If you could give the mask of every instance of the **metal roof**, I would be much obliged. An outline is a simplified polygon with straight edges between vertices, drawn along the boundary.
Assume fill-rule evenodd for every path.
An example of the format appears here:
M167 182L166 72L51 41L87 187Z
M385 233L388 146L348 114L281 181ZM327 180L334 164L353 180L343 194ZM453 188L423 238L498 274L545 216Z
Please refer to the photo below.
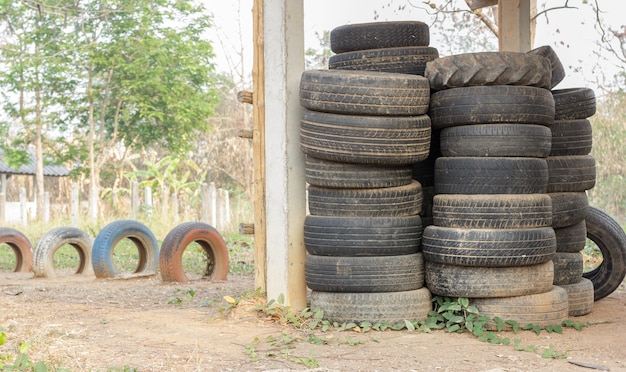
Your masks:
M10 167L4 162L4 152L0 149L0 174L28 175L35 175L36 165L36 158L33 151L29 151L30 163L20 166L17 170ZM59 165L45 165L45 161L43 170L44 176L63 177L69 175L69 171L65 166Z

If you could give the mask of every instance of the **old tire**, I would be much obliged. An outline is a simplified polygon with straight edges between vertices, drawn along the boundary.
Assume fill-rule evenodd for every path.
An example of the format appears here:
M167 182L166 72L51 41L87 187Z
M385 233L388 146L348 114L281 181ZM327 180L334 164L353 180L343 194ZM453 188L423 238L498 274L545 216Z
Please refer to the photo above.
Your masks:
M22 272L26 273L31 271L33 260L33 247L29 239L22 233L18 230L6 227L0 227L0 244L6 244L12 249L16 257L16 264L12 272Z
M164 282L187 282L188 278L185 274L182 260L184 251L190 244L195 243L199 244L207 255L207 270L205 274L210 280L226 280L229 269L229 257L227 245L218 231L213 227L205 223L199 222L189 222L178 225L167 234L162 243L159 258L159 266L161 277Z
M418 215L421 210L423 198L421 186L417 181L413 181L409 184L404 186L368 189L334 189L309 186L308 191L309 210L312 215L358 217L393 217Z
M432 94L428 114L431 119L433 129L441 129L454 126L480 124L507 123L529 124L550 125L554 120L554 100L550 91L541 88L520 86L477 86L442 90Z
M401 186L411 183L412 179L412 168L410 165L402 166L381 166L356 164L318 159L311 156L306 156L305 163L305 180L311 185L329 188L377 188Z
M548 193L552 202L552 226L555 228L560 228L574 225L584 220L589 207L588 197L586 192L559 192L557 193Z
M426 159L429 153L431 134L430 118L426 114L413 117L397 117L354 115L342 115L305 110L302 116L300 130L300 147L303 153L316 158L339 162L376 165L390 165L394 166L407 165Z
M425 68L427 63L439 57L438 49L430 47L402 47L400 48L393 48L375 49L347 52L334 55L329 58L329 69L374 71L394 73L401 73L419 75L423 76Z
M552 92L555 104L555 120L575 120L588 118L594 115L596 111L596 103L595 92L589 88L572 88L568 89L554 90Z
M377 22L350 24L340 26L331 30L330 35L330 44L331 50L335 53L341 53L359 50L417 46L428 46L430 41L430 34L429 27L426 23L418 21L396 21L392 22Z
M545 159L537 158L493 157L441 157L436 159L435 166L436 194L537 194L546 193L548 182L548 167Z
M312 291L310 298L311 309L320 309L324 311L324 318L332 322L336 322L340 324L352 322L359 324L364 321L373 324L385 322L390 323L403 322L407 320L425 320L432 309L431 295L427 287L411 291L370 293L341 293Z
M303 73L300 82L300 104L307 109L315 111L343 114L387 116L411 116L422 115L427 112L430 99L430 88L427 79L422 76L371 71L335 70L308 70Z
M562 63L558 57L556 53L552 47L548 45L544 45L536 48L526 53L538 55L544 57L548 59L550 63L551 70L550 89L554 88L557 85L565 78L566 74Z
M307 286L312 290L326 292L389 292L415 290L424 286L424 261L421 253L406 255L359 257L325 256L307 255L305 263L305 278Z
M547 193L570 192L582 192L592 189L596 183L596 165L595 158L591 155L580 155L576 156L551 156L546 158L548 166L549 178L547 189Z
M579 120L556 120L551 124L550 129L552 133L552 146L549 156L583 155L587 155L591 152L593 139L592 138L592 126L588 119L581 119Z
M594 301L594 287L592 282L588 279L582 278L579 282L567 285L560 285L559 287L565 289L568 295L569 312L569 316L580 316L588 314L592 312Z
M422 251L425 259L434 262L451 265L490 267L507 267L537 265L551 260L556 253L556 241L554 230L550 227L526 229L483 229L451 228L432 225L425 228L423 234Z
M453 194L439 194L434 196L432 211L435 225L445 227L479 229L525 229L551 226L552 220L552 209L550 197L545 194L511 194L507 195L497 194L490 195L486 194L469 195Z
M148 227L137 221L133 220L119 220L106 225L98 234L94 241L92 251L92 264L96 278L111 278L119 275L118 270L115 266L113 260L113 254L115 246L122 240L126 238L133 242L137 248L139 256L138 264L134 274L149 275L155 274L158 267L159 255L159 248L158 243L153 233Z
M551 85L551 68L550 63L546 58L537 55L515 52L477 52L452 55L439 58L427 63L424 76L428 78L432 89L437 90L472 86L511 85L530 86L549 89Z
M584 219L578 223L574 225L558 228L554 228L555 232L557 244L557 252L570 253L574 253L582 251L585 247L586 241L586 225Z
M599 266L593 270L583 274L584 277L592 281L594 286L594 300L597 301L609 295L617 289L623 281L626 274L626 235L623 229L613 218L603 211L594 207L590 207L585 218L587 233L587 238L594 242L601 251L603 259Z
M60 227L51 230L44 235L38 243L34 251L33 266L33 272L36 277L56 277L54 262L54 256L58 249L66 245L72 246L78 254L79 260L79 265L74 273L79 274L93 274L91 256L93 241L92 237L80 229L72 227Z
M443 264L425 260L425 283L433 295L453 297L485 298L519 296L548 292L552 287L554 271L552 261L537 265L514 267L474 267Z
M554 278L553 285L564 285L577 283L583 278L583 255L579 252L568 253L564 252L559 252L554 255L552 260L554 264Z
M531 124L478 124L476 125L468 125L446 128L441 131L440 146L442 156L449 157L467 156L478 157L531 157L546 158L551 152L552 134L550 128L541 125Z
M306 215L304 225L304 244L308 254L323 256L381 256L404 255L416 253L420 250L423 230L420 216L390 217L337 217Z
M490 319L498 317L504 320L515 320L520 326L531 324L544 328L551 325L561 325L562 321L567 319L568 315L568 295L565 289L554 285L552 288L545 292L536 294L510 297L494 298L476 298L471 300L471 304L477 308L481 316L485 316ZM495 322L487 322L487 328L493 330L496 328Z

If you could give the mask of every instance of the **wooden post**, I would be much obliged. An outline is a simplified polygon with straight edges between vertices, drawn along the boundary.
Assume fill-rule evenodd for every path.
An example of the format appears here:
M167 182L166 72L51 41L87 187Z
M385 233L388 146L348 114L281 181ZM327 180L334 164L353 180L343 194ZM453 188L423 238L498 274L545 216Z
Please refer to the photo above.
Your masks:
M138 182L134 180L131 184L131 214L130 218L135 221L137 218L139 207L139 195Z
M92 222L96 222L97 221L98 213L98 194L97 189L95 185L91 185L90 200L90 217Z
M532 3L536 4L536 0L499 0L498 5L499 48L502 51L526 52L532 49L531 28L531 13Z
M209 196L208 185L204 182L202 183L201 184L201 209L202 215L201 219L203 223L209 224L209 216L210 210L209 206L210 202Z
M27 205L27 198L26 189L23 187L19 189L19 193L20 213L20 219L22 226L26 226L28 222Z
M214 182L210 182L208 190L208 194L210 203L210 225L216 228L217 228L217 197L216 186Z
M6 193L2 192L0 194L0 226L5 226L6 224Z
M147 219L150 219L152 216L153 201L152 196L152 191L150 187L145 187L144 190L145 210Z
M49 222L50 218L50 195L48 191L44 192L43 209L43 222L47 224Z
M0 193L4 193L6 196L6 191L7 175L4 173L3 172L0 176Z
M77 227L79 226L79 192L77 183L73 182L72 181L71 188L71 212L72 226Z

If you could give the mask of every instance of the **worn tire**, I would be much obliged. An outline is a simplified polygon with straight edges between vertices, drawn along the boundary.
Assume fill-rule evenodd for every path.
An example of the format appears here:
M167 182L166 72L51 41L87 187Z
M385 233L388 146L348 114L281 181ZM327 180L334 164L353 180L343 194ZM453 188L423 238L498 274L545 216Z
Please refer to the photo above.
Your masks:
M554 264L554 285L564 285L577 283L583 278L583 255L579 252L569 253L563 252L559 252L554 255L552 260Z
M425 320L432 309L431 294L426 287L410 291L370 293L345 293L312 291L310 298L311 309L320 309L324 311L324 318L332 322L336 322L340 324L352 322L359 324L364 321L373 324L386 322L391 324L408 320Z
M560 285L559 287L565 289L568 295L569 316L580 316L588 314L592 312L594 301L594 288L593 283L589 280L585 278L576 283L567 285Z
M546 58L550 61L551 70L550 89L554 88L557 85L565 78L566 74L563 66L561 62L553 48L548 45L544 45L536 48L526 53L542 56Z
M428 46L430 41L430 34L429 27L426 23L418 21L396 21L392 22L374 22L342 25L331 30L330 35L330 44L331 50L335 53L341 53L358 50L377 49L414 46Z
M432 211L435 225L444 227L478 229L523 229L545 227L551 226L552 220L552 209L550 197L545 194L511 194L507 195L495 194L491 195L487 194L468 195L454 194L439 194L434 196Z
M12 228L4 227L0 227L0 244L6 244L12 249L16 257L16 265L13 270L13 272L31 272L33 261L33 247L29 239L20 231Z
M342 114L389 116L415 116L425 114L428 110L430 98L430 88L427 80L424 76L368 71L334 70L308 70L303 73L300 82L300 104L309 110Z
M442 90L432 94L428 114L431 120L433 129L441 129L454 126L480 124L506 123L529 124L550 125L554 120L554 100L550 91L541 88L520 86L477 86Z
M429 153L431 138L431 130L430 119L426 114L413 117L397 117L354 115L342 115L305 110L301 119L300 134L300 147L302 152L316 158L339 162L378 165L408 165L426 159Z
M544 158L549 156L551 150L552 136L550 128L541 125L531 124L479 124L477 125L468 125L446 128L441 131L440 145L442 156L449 157L467 156L478 157L533 157Z
M162 244L159 256L159 266L161 277L164 282L187 282L188 278L185 274L182 261L184 251L191 244L195 242L201 246L207 255L208 260L206 276L211 280L226 280L229 269L229 257L227 245L218 231L213 227L205 223L199 222L186 222L175 227L165 237Z
M588 197L586 192L560 192L556 193L548 193L552 202L552 228L560 228L574 225L584 220L589 207Z
M603 259L601 264L594 270L584 273L583 276L593 282L594 288L594 300L597 301L609 295L617 289L624 280L626 273L626 235L623 229L613 218L603 211L594 207L590 207L585 219L587 231L587 238L593 241L601 251Z
M555 120L575 120L588 118L594 115L596 111L596 103L595 92L589 88L572 88L568 89L554 90L552 92L555 103Z
M425 68L427 63L439 57L438 49L430 47L401 47L399 48L393 48L375 49L347 52L334 55L329 58L329 69L374 71L394 73L401 73L419 75L423 76Z
M561 325L562 321L567 319L568 315L568 295L565 289L557 286L554 286L546 292L535 294L511 297L493 298L476 298L471 300L471 304L477 308L481 316L485 316L490 319L498 317L504 320L515 320L520 326L531 324L544 328L551 325ZM496 330L496 323L492 321L486 324L486 328L492 330Z
M551 124L550 129L552 133L552 146L549 156L585 155L587 155L591 152L593 140L592 137L592 126L588 119L580 119L578 120L556 120Z
M431 88L435 90L474 86L509 85L530 86L549 89L551 84L551 68L549 60L538 55L515 52L477 52L452 55L439 58L427 63L424 75L430 82Z
M32 270L36 277L56 277L54 261L54 256L58 249L66 245L72 246L78 254L79 260L79 265L74 273L79 274L93 274L91 256L93 241L92 237L80 229L72 227L58 227L47 232L40 240L34 250L33 265Z
M418 215L421 210L423 198L421 186L417 181L413 181L405 186L369 189L334 189L309 186L308 191L309 210L312 215L358 217L393 217Z
M442 227L434 225L425 228L423 234L422 251L426 260L450 265L492 267L507 267L537 265L551 260L556 253L556 241L554 230L550 227L526 229L475 229Z
M585 247L586 241L586 225L584 219L578 223L574 225L558 228L554 228L555 232L557 244L557 252L570 253L574 253L582 251Z
M416 253L421 250L422 232L421 216L391 217L335 217L306 215L304 225L304 244L308 254L323 256L385 256L404 255Z
M381 166L357 164L331 161L322 159L318 159L311 156L306 156L305 161L305 178L307 183L314 186L330 188L377 188L401 186L411 183L412 179L412 168L410 165L402 166Z
M552 287L554 271L552 261L536 265L515 267L476 267L449 265L425 260L425 282L432 294L441 296L477 298L507 297L543 293L549 291Z
M591 155L579 155L575 156L551 156L546 158L548 166L549 178L547 189L547 193L570 192L582 192L592 189L596 183L596 165L595 158Z
M424 286L424 263L422 253L416 253L407 255L358 257L327 256L307 255L305 263L305 278L307 286L312 290L326 292L349 292L353 293L366 292L389 292L415 290Z
M108 278L115 277L119 275L118 271L113 262L113 254L115 246L123 239L127 238L132 241L137 248L139 256L138 265L134 272L135 274L150 275L155 274L158 267L159 259L159 248L158 243L153 233L148 227L137 221L133 220L118 220L108 224L99 232L94 241L92 251L92 264L94 272L97 278Z
M437 194L539 194L546 193L548 182L548 167L545 159L537 158L493 157L441 157L436 159L435 166L435 186Z

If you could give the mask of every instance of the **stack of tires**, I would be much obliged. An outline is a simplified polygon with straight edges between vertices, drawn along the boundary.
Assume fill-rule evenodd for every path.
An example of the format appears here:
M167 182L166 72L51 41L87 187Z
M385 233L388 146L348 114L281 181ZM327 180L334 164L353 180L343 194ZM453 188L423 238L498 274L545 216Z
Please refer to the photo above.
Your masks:
M435 160L435 194L433 202L433 225L425 228L423 235L423 252L426 263L426 285L434 295L470 298L483 315L543 326L559 323L568 316L568 298L565 289L553 285L555 268L552 260L556 251L556 237L552 224L552 205L548 191L549 177L548 158L550 154L552 134L549 127L554 121L555 105L550 88L556 84L550 59L533 51L528 53L499 52L477 53L448 56L428 63L425 73L434 91L429 112L434 130L440 130L441 156Z
M425 319L431 309L431 294L424 286L424 262L420 250L422 231L420 214L423 197L421 184L412 178L412 164L425 160L428 156L431 139L430 119L425 114L429 107L430 91L428 80L422 76L426 62L437 57L436 50L428 47L428 26L419 22L399 22L349 25L337 28L331 32L331 46L336 55L329 61L330 69L306 71L301 78L300 103L305 108L301 122L300 144L305 156L305 175L308 186L309 213L304 223L304 241L307 252L305 267L306 284L311 290L311 307L324 309L326 319L336 322L396 322L408 319Z
M552 137L552 149L548 161L550 180L548 186L548 192L552 200L553 210L553 223L557 240L557 252L553 258L555 274L554 284L563 288L569 293L569 316L585 315L592 311L594 299L594 286L591 280L583 277L584 267L582 251L585 247L587 233L585 219L589 212L589 206L586 192L595 186L596 175L595 160L590 154L592 147L592 128L588 118L595 114L596 104L594 91L588 88L552 90L555 103L555 122L551 125Z

